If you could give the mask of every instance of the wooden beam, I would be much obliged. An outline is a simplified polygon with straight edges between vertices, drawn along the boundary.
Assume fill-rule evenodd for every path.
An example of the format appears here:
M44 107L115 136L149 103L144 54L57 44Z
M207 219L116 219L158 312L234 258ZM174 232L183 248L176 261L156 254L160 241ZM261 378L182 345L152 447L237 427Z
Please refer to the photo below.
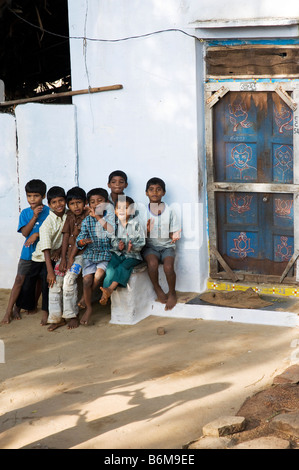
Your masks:
M225 261L221 255L218 251L215 246L211 245L210 248L213 253L216 257L232 281L236 282L238 279L237 275L234 273Z
M32 102L36 102L45 100L61 98L71 96L86 94L122 89L124 87L121 85L112 85L110 86L105 86L79 90L71 91L56 93L52 93L41 96L37 96L33 97L15 100L0 102L0 107L9 106L13 106L18 104L22 104Z
M297 194L299 191L299 184L269 183L243 183L221 182L210 183L209 188L210 190L228 192L247 192L270 193L288 193Z
M285 269L280 278L280 282L281 284L283 280L295 262L297 258L299 255L299 250L296 250L290 259Z

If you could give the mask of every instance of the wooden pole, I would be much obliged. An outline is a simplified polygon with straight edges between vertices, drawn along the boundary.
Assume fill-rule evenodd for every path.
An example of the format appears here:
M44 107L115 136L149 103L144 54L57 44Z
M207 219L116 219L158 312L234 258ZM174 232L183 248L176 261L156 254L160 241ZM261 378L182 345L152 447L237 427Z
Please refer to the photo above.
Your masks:
M79 90L74 91L70 91L58 93L52 93L41 96L37 96L29 98L0 102L0 107L7 106L11 106L25 103L34 102L65 97L79 95L84 94L95 93L114 90L118 90L124 87L121 85L113 85L109 86L105 86Z

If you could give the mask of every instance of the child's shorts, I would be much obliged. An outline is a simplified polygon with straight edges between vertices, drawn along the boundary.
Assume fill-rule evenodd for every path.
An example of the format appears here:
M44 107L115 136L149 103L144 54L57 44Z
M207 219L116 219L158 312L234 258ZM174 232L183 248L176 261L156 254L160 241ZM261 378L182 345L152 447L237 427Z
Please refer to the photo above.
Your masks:
M83 267L82 271L83 277L90 274L94 274L97 270L97 269L101 269L105 272L108 265L108 261L101 261L97 263L91 261L87 259L84 259L83 262Z
M145 260L146 256L150 255L154 255L158 258L159 262L163 263L164 259L167 257L171 257L175 258L175 252L176 254L175 248L170 247L166 248L145 247L142 252L142 255Z
M27 260L19 259L19 261L17 269L17 274L20 275L25 276L28 274L29 274L32 264L32 260Z

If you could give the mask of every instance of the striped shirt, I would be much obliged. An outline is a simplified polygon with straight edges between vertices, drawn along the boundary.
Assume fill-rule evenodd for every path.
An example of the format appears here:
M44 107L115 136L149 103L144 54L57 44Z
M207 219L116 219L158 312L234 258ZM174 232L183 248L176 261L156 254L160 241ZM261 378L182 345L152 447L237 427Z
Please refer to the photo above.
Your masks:
M76 240L77 246L80 250L84 248L83 254L83 258L91 261L96 263L102 261L109 261L111 257L111 253L110 251L111 245L110 240L111 234L106 230L102 226L95 217L87 216L83 221L81 226L81 230ZM115 223L115 216L113 211L107 211L103 218L103 219L112 226L114 231ZM84 246L86 247L80 247L78 244L79 240L90 238L93 242Z
M43 251L47 249L51 250L51 254L56 250L60 248L62 244L63 235L62 231L67 215L65 214L61 217L56 215L51 209L47 218L46 218L41 227L39 233L39 240L37 244L36 249L32 256L32 260L36 262L44 262L45 260Z

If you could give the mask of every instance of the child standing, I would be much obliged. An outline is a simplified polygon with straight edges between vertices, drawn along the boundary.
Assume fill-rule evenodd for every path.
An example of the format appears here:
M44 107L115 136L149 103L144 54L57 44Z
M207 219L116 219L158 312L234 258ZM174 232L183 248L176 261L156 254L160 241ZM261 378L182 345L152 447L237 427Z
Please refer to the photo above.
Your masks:
M42 278L42 308L43 314L41 324L44 325L48 322L52 325L48 328L50 332L64 323L56 314L51 307L54 303L56 294L52 289L56 282L56 277L54 271L54 261L59 260L62 241L62 231L66 218L65 210L66 204L66 197L64 189L57 186L50 188L47 194L48 203L50 210L49 215L43 224L40 230L40 238L35 251L32 256L32 264L30 272L24 283L19 297L16 304L22 308L25 303L30 303L34 302L34 296L36 280L40 277Z
M30 207L23 209L19 217L18 232L21 232L24 237L26 237L21 253L16 276L11 292L6 312L1 323L10 323L11 318L20 319L20 308L15 305L15 303L19 295L26 276L30 271L32 260L32 254L35 250L39 235L39 229L49 213L49 207L42 204L46 194L46 185L42 180L35 179L28 182L25 186L26 197ZM34 309L30 308L29 311ZM30 307L36 307L32 305Z
M145 232L143 226L135 215L133 198L122 196L117 199L115 209L115 213L117 217L116 224L115 234L111 239L111 246L112 256L107 268L104 280L103 287L100 288L102 292L102 296L100 300L100 304L105 305L113 292L119 286L126 287L133 269L136 266L143 261L142 257L140 253L142 248L145 244Z
M109 209L108 196L108 192L102 188L96 188L91 190L87 194L87 198L89 206L89 215L83 220L80 233L77 239L77 246L81 251L84 247L83 258L83 291L86 310L80 321L80 324L87 325L92 313L92 294L99 286L104 276L109 261L111 257L110 248L110 238L114 231L115 223L115 217L113 212Z
M85 191L79 187L73 187L66 193L66 202L69 209L65 223L62 230L63 238L61 252L61 259L57 263L55 267L56 275L56 283L55 290L57 290L57 311L63 311L62 317L68 320L68 328L72 329L79 326L78 317L78 287L77 280L82 268L83 258L82 253L78 254L78 249L76 245L76 239L80 232L82 222L89 212L85 206L87 201Z
M109 202L111 202L114 207L120 195L124 195L124 191L126 187L127 189L128 183L128 179L126 173L120 170L116 170L111 173L110 174L108 178L108 183L107 185L109 189L110 187L111 192L109 196Z
M165 182L161 178L154 177L149 180L146 185L146 194L149 199L147 229L148 235L145 248L144 247L143 256L148 266L148 272L159 301L166 304L164 310L171 310L176 304L177 300L175 288L176 280L176 274L174 269L175 253L175 243L180 239L180 225L175 212L165 204L162 200L166 192ZM158 272L158 268L160 261L163 265L169 290L168 294L165 294L159 283Z

